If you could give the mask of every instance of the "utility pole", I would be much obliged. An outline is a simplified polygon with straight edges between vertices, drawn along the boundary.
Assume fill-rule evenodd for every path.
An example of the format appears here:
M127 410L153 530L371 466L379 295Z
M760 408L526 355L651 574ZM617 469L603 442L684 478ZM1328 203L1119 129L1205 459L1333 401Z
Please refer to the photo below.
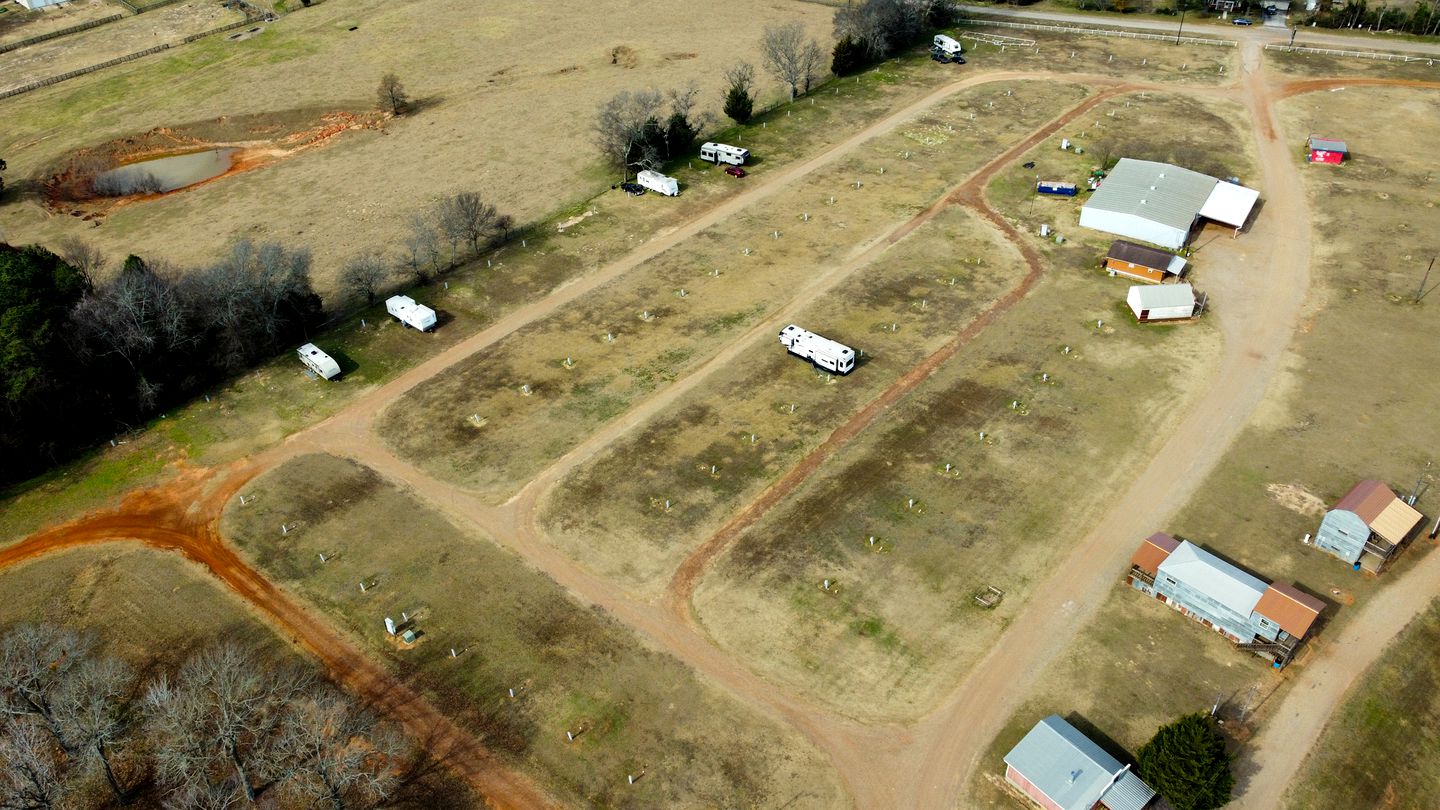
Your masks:
M1425 292L1425 285L1436 261L1435 257L1432 257L1426 272L1423 277L1413 303L1419 303L1424 296Z
M1186 12L1188 9L1188 0L1177 0L1177 5L1179 5L1181 12L1181 16L1175 42L1175 44L1179 46Z

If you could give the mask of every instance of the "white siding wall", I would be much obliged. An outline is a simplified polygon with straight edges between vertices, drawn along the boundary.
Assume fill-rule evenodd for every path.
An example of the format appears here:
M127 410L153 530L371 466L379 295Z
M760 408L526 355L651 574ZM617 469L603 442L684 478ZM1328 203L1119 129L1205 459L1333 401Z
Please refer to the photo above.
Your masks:
M1080 226L1119 235L1162 246L1174 250L1183 246L1189 234L1188 229L1177 229L1133 215L1088 208L1082 208L1080 219Z

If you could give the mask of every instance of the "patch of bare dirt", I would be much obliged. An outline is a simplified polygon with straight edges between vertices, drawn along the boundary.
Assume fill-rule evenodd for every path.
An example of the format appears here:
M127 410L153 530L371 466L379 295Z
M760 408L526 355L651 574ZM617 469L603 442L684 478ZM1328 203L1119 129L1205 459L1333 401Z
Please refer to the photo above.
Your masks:
M1320 498L1299 485L1271 483L1266 485L1266 490L1274 500L1282 506L1301 515L1310 516L1322 516L1327 510L1326 502Z

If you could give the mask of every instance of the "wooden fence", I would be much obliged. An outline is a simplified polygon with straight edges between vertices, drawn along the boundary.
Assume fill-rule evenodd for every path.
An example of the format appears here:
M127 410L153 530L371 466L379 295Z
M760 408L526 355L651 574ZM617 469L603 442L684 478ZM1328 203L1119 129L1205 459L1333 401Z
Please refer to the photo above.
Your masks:
M80 32L123 19L129 16L124 14L117 14L93 20L26 39L11 43L0 45L0 54L16 50L42 42Z
M1356 51L1298 46L1271 43L1265 45L1265 50L1271 50L1292 53L1314 54L1332 56L1339 56L1403 62L1424 62L1429 66L1434 66L1436 57L1432 56L1421 56L1409 54L1368 51Z

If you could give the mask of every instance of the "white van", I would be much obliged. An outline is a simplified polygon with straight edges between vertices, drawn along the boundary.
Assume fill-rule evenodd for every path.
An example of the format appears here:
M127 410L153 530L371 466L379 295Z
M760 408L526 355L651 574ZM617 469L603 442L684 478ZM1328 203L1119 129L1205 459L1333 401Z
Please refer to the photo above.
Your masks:
M939 52L948 58L953 58L963 53L963 48L960 42L946 35L941 34L935 36L933 42L933 49Z
M340 376L341 370L337 362L327 354L310 342L297 349L297 354L304 365L323 379L332 380Z
M637 174L636 182L643 187L666 196L677 196L679 192L679 185L676 179L651 170L642 170Z
M750 153L748 149L715 142L705 142L700 149L700 159L715 163L724 163L732 165L742 165L748 160Z
M792 324L779 331L779 340L791 354L809 361L817 367L843 376L854 370L856 353L849 347Z
M388 313L405 325L424 332L434 328L437 322L437 316L434 310L418 303L408 296L396 295L386 300L386 308Z

